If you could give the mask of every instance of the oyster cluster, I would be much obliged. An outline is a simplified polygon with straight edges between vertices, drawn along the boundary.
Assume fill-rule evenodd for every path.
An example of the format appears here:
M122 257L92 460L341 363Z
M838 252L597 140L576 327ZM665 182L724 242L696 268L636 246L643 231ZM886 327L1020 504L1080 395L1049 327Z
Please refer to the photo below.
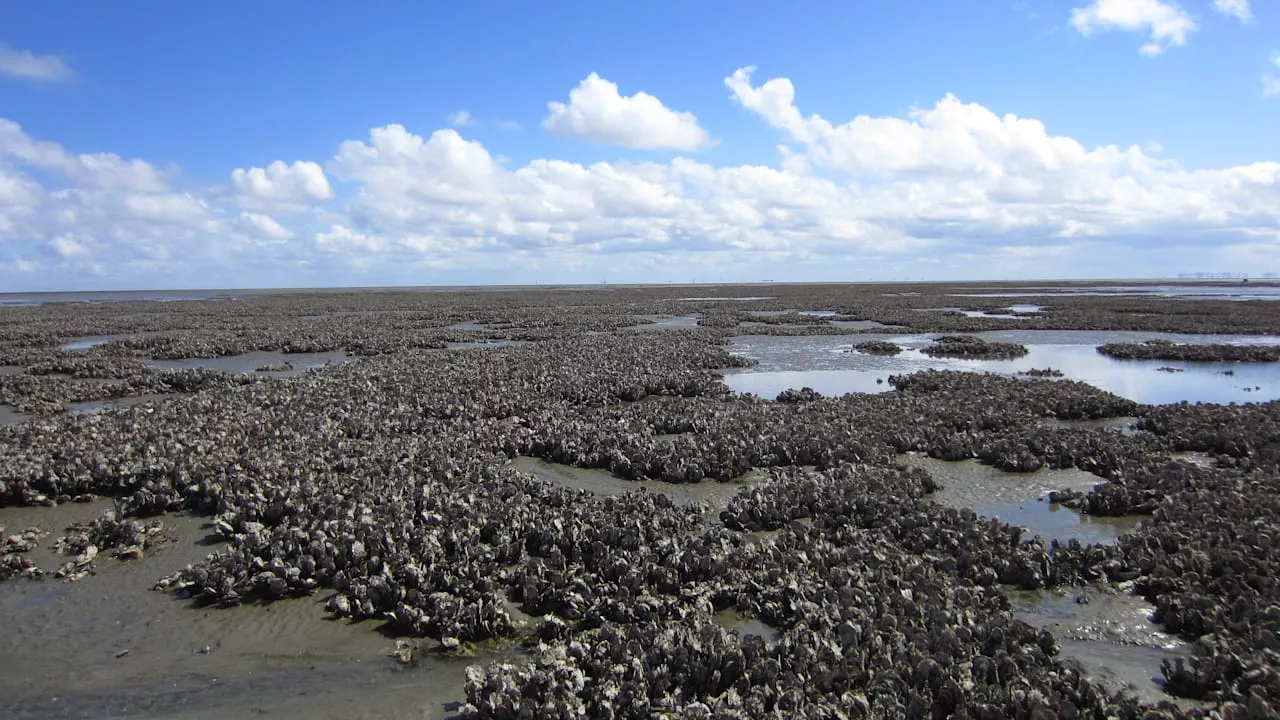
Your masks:
M122 380L166 375L145 368L145 359L264 350L348 350L361 359L288 378L237 376L201 370L163 402L87 415L54 415L0 429L0 506L63 503L98 495L115 498L117 510L58 538L66 578L81 575L108 556L138 559L163 540L164 514L182 511L207 515L227 548L158 581L158 588L217 607L318 593L334 616L378 620L445 653L467 654L490 640L524 642L526 660L476 664L467 672L465 716L481 718L574 717L1172 717L1193 712L1106 690L1060 657L1054 636L1014 619L1004 589L1096 585L1130 587L1155 604L1159 623L1194 644L1196 654L1163 670L1170 693L1211 701L1223 717L1265 717L1280 699L1277 666L1280 404L1143 406L1078 382L945 371L890 377L894 392L826 397L807 388L785 391L775 400L729 393L717 370L750 364L724 345L746 312L678 299L676 290L526 292L511 311L511 296L290 296L250 301L244 332L215 304L179 308L167 319L142 306L116 310L129 318L96 330L135 333L73 355L52 346L89 329L68 309L24 309L4 328L5 354L24 370L0 378L15 398L40 397L30 378ZM997 520L932 502L936 479L899 461L909 450L946 460L975 459L1004 469L1077 468L1098 476L1093 490L1055 492L1054 499L1097 515L1143 515L1147 521L1114 545L1048 542ZM625 480L723 484L734 493L722 503L684 504L648 487L610 497L560 485L517 469L523 457L608 472ZM938 297L887 297L884 290L781 287L757 308L833 307L844 318L890 320ZM40 576L26 558L39 533L4 536L0 577ZM635 315L696 313L706 326L637 332ZM768 328L823 327L829 318L799 314L753 316ZM726 613L753 618L777 631L773 640L716 622ZM1071 421L1139 417L1136 435L1094 429ZM528 344L454 351L443 338L524 340ZM965 353L1010 354L1001 344L943 339ZM395 657L410 664L425 646L404 641ZM1186 450L1209 454L1211 468L1178 460ZM1051 317L1093 304L1055 303Z

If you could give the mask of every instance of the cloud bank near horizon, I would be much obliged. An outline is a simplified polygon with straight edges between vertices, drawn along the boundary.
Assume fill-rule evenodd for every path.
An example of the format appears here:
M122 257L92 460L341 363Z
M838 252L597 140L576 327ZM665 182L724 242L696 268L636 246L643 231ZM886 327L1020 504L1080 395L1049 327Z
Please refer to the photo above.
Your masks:
M457 113L438 129L391 124L370 129L366 137L337 140L328 158L262 158L262 166L226 169L225 183L196 185L174 168L106 152L77 152L0 117L0 285L15 290L206 286L429 284L437 282L556 282L577 281L927 279L1151 276L1201 270L1273 270L1280 253L1280 162L1265 160L1232 167L1188 169L1151 147L1087 146L1036 121L949 94L898 116L825 117L802 110L802 96L788 77L758 78L754 67L742 67L724 77L725 101L775 133L777 161L769 165L723 165L701 157L721 140L692 113L669 107L659 98L590 73L561 100L549 100L542 130L558 138L646 154L650 159L589 163L542 157L516 167L466 133L475 119ZM1161 52L1184 42L1190 30L1149 1L1146 15L1124 15L1115 1L1099 0L1071 18L1081 33L1114 27L1148 34ZM1247 22L1248 3L1219 2L1218 11ZM39 64L27 74L56 72Z

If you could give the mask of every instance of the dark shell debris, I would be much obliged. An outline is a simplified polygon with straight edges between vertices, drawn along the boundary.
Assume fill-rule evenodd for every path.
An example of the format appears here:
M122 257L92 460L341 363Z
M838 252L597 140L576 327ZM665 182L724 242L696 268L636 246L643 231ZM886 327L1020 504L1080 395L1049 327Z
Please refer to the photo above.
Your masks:
M867 320L920 333L1065 326L1150 331L1276 333L1280 304L1046 296L1042 312L1010 320L914 311L939 305L946 287L768 286L768 298L730 303L687 300L690 288L271 295L234 302L0 308L0 363L21 369L0 376L0 402L39 417L0 428L0 507L60 504L110 496L116 507L92 523L54 531L20 528L0 532L0 579L89 582L101 562L141 561L165 541L165 516L181 511L207 515L225 549L158 581L155 588L212 608L298 596L320 596L334 617L381 620L404 637L396 656L407 662L422 639L444 655L473 656L457 712L464 718L667 717L1274 718L1280 691L1280 403L1142 405L1042 369L1017 377L937 370L890 377L894 392L826 397L808 388L784 391L775 401L730 393L716 371L751 363L726 351L726 338L743 332L851 334L832 322ZM1007 589L1127 591L1146 598L1163 630L1190 643L1192 653L1162 667L1166 701L1145 704L1124 689L1106 687L1062 656L1055 635L1015 618ZM1113 545L1044 540L994 518L933 502L936 479L900 459L910 451L942 460L976 460L1005 470L1078 469L1097 476L1094 488L1055 491L1048 500L1097 516L1143 516L1143 522ZM547 481L513 465L519 457L608 472L622 480L724 485L727 500L679 503L657 490L599 495ZM149 361L254 353L348 352L356 359L283 378L261 374L285 365L256 366L235 374L207 369L155 370ZM1145 344L1104 351L1117 358L1264 360L1267 349ZM1020 358L1026 347L945 334L923 352L959 358ZM165 393L166 398L93 414L59 414L66 402ZM745 634L716 620L727 611L768 625L776 637ZM637 316L691 316L700 324L636 332ZM1136 417L1136 433L1119 433L1072 422ZM65 558L57 568L37 568L28 555L47 544ZM524 647L520 656L490 662L484 649L504 642ZM124 335L79 351L61 348L77 336ZM481 340L522 342L463 352L447 347ZM709 297L758 297L754 288L717 288ZM891 353L898 345L855 344L859 352ZM1189 451L1211 459L1202 466L1177 459ZM823 316L788 311L798 307L832 308Z

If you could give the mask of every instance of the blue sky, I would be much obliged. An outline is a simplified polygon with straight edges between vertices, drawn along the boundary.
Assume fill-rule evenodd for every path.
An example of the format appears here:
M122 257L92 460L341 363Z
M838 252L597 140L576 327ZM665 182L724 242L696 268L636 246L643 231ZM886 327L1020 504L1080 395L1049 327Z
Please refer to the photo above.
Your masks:
M1244 0L1099 0L887 2L689 2L424 4L418 3L0 3L0 290L625 281L988 279L1054 277L1156 277L1203 270L1265 272L1280 266L1280 8Z

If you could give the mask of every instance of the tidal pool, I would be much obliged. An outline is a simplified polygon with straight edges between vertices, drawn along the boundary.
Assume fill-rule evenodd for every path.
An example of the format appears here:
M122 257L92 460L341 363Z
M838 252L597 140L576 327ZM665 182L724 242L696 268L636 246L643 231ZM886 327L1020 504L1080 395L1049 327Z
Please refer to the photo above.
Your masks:
M677 504L701 504L709 508L711 520L718 521L719 513L739 490L760 482L762 475L759 471L753 471L734 481L724 483L709 479L698 483L671 483L656 481L637 481L620 478L605 470L580 468L526 456L519 456L510 463L516 469L555 484L587 491L595 495L610 496L643 490L653 493L665 495Z
M1010 473L974 460L944 461L913 453L901 456L905 464L925 469L942 488L926 498L945 506L970 509L981 515L998 518L1004 523L1028 529L1027 539L1036 534L1046 541L1066 542L1073 539L1085 544L1113 543L1122 535L1136 528L1143 517L1104 517L1087 515L1062 505L1047 502L1048 493L1058 490L1074 490L1084 492L1105 481L1097 476L1076 469L1062 470L1043 469L1030 473Z
M1241 300L1280 300L1280 285L1249 285L1240 283L1231 285L1146 285L1124 286L1086 286L1074 287L1060 286L1046 287L1041 290L1030 288L1020 288L1015 290L978 293L953 293L952 297L988 297L993 298L1063 296L1141 297L1148 296L1185 299Z
M157 579L222 548L206 518L182 514L161 516L171 540L139 560L122 561L100 554L95 573L72 583L50 577L36 581L17 580L0 584L0 657L14 660L0 676L0 716L17 720L56 717L224 718L266 714L285 718L401 718L446 717L463 697L464 668L470 664L487 662L494 657L455 658L427 655L413 667L403 667L389 656L396 641L376 631L378 623L330 619L322 607L327 594L228 608L201 607L150 588ZM30 508L0 508L0 524L10 534L34 527L46 532L33 559L51 574L60 559L49 547L69 524L92 521L111 505L107 500L92 503Z
M18 412L13 408L9 406L0 405L0 427L20 423L29 419L29 416Z
M829 396L853 392L885 392L893 389L887 382L889 375L913 373L928 369L946 369L1014 375L1022 371L1052 367L1063 372L1067 379L1079 380L1141 403L1158 404L1178 402L1261 402L1280 398L1280 363L1202 363L1113 359L1096 353L1097 345L1114 342L1139 342L1157 337L1183 343L1280 344L1275 336L1193 335L1129 332L1006 330L972 333L990 341L1019 343L1028 347L1029 355L1013 360L971 360L929 357L921 351L937 337L938 333L901 335L864 333L855 336L810 336L796 337L744 336L733 339L730 350L758 361L758 366L724 372L725 383L734 391L772 398L785 389L807 386ZM894 357L848 352L853 344L876 338L901 345L905 351ZM1173 373L1156 371L1163 366L1177 367L1184 372Z
M71 403L66 406L66 412L73 415L86 414L95 414L112 409L120 409L173 397L175 393L155 393L138 396L131 396L111 399L95 400Z
M255 351L243 354L210 358L188 358L172 360L149 360L146 365L157 370L199 369L204 368L233 374L256 373L277 377L290 377L316 368L348 362L357 359L343 351L336 351L312 353L284 353L273 351ZM258 368L281 366L287 364L291 365L290 369L262 371Z
M1154 703L1172 700L1185 709L1201 706L1198 702L1172 697L1165 692L1161 664L1163 660L1190 657L1190 650L1185 642L1160 630L1150 619L1153 607L1140 597L1096 588L1069 588L1046 591L1023 591L1006 589L1005 593L1013 605L1015 617L1035 627L1049 630L1060 643L1060 656L1078 664L1086 674L1112 690L1124 688L1144 702Z
M111 335L107 335L85 336L76 338L60 347L61 350L68 351L79 351L86 350L99 345L118 340L122 340L133 336L127 334L115 334Z
M622 330L662 330L697 327L699 319L697 315L683 315L679 316L665 315L636 315L637 318L647 322L622 328Z
M725 629L737 631L740 637L754 636L762 638L768 646L776 645L780 637L779 631L757 618L742 614L732 608L716 612L714 618L716 623Z

